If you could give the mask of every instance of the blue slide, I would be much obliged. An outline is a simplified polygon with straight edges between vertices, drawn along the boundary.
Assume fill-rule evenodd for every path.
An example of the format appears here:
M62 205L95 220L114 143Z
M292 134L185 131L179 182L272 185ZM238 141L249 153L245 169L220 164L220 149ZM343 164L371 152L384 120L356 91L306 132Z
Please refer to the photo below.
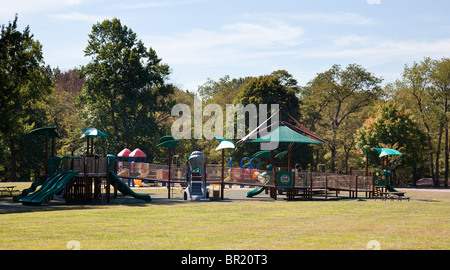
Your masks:
M121 193L125 195L129 195L137 199L141 199L146 201L149 202L152 200L149 194L140 194L136 193L131 189L129 188L127 184L126 184L121 180L119 178L112 170L109 170L109 171L111 178L111 182L117 183L118 187L118 189Z
M65 188L67 183L75 177L79 172L70 172L64 171L55 174L50 178L42 184L41 188L34 192L18 200L23 203L21 204L28 205L39 205L47 199L56 194Z

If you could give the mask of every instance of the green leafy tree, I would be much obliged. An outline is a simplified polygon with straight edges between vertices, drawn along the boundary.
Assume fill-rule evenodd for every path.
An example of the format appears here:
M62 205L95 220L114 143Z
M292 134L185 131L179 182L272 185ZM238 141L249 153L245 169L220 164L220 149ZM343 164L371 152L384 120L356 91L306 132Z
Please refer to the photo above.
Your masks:
M281 107L284 112L288 112L291 116L297 119L300 117L299 102L295 90L297 86L292 84L288 86L281 81L279 76L271 75L265 75L253 78L245 84L240 92L234 101L235 104L240 104L245 105L250 104L254 104L258 107L259 104L267 104L268 113L267 117L270 117L270 104L278 104L280 109ZM291 163L293 167L296 163L302 164L303 168L308 165L310 156L304 153L310 153L308 146L304 145L296 144L292 150ZM255 153L260 150L258 144L245 144L239 146L234 153L234 157L242 158L246 156L251 156ZM288 149L288 144L282 143L278 146L278 151L283 151ZM249 132L248 127L246 127L247 134ZM285 121L290 119L281 119ZM275 164L279 166L280 164Z
M376 151L371 150L375 147L385 147L397 149L402 153L400 169L410 170L414 185L419 176L417 169L425 164L424 155L426 151L426 136L419 126L414 120L410 112L394 103L390 103L379 106L375 118L367 119L363 126L357 130L355 137L356 143L358 148L363 148L373 153L369 157L369 161L372 166L380 168L381 162ZM394 156L391 160L397 163L392 165L399 165L400 160L396 160ZM390 169L395 169L394 166Z
M18 143L22 138L23 135L32 130L32 128L45 122L45 114L42 113L44 108L43 103L46 96L51 93L53 82L52 72L49 66L45 66L42 51L42 46L36 39L35 41L28 25L22 32L17 29L17 22L18 18L16 14L14 21L6 26L2 24L0 42L0 87L1 91L0 100L0 131L2 135L2 139L9 150L10 162L10 180L14 181L16 179L17 167L16 168L17 156L19 154Z
M347 127L352 129L355 124L349 124L354 116L358 114L365 108L373 104L381 94L380 84L382 80L366 70L361 66L356 64L350 64L343 70L340 65L333 65L331 69L319 74L304 87L301 90L301 108L303 115L303 122L307 124L313 132L315 132L328 142L328 146L330 153L330 170L335 172L339 145L351 143L351 140L346 143L341 141L348 138L348 134L344 129ZM347 134L346 136L340 136L343 134Z
M448 184L448 117L450 90L450 60L445 58L441 60L434 60L430 58L425 58L419 62L415 62L410 66L405 66L402 79L397 81L390 85L390 92L393 93L393 97L405 104L418 119L425 132L427 140L430 173L435 186L439 186L440 166L440 157L443 145L442 140L444 135L445 169L445 174Z
M169 112L174 103L167 97L174 91L174 87L166 82L170 73L168 64L163 64L153 48L146 48L143 43L131 29L121 23L119 19L115 18L93 25L85 51L85 56L91 57L90 62L81 69L81 75L87 79L79 98L79 102L85 105L81 115L88 123L112 136L109 140L102 140L106 151L115 153L126 147L139 147L151 155L152 151L146 150L154 148L160 135L164 134L161 124Z

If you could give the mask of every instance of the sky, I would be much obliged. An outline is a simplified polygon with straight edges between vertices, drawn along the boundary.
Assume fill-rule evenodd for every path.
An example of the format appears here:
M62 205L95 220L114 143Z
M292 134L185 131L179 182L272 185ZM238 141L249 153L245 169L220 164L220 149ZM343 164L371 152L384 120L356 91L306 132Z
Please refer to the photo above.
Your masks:
M158 55L171 69L170 82L185 90L194 91L209 79L216 80L228 75L232 78L265 75L280 69L287 70L301 85L305 85L319 73L328 70L335 64L346 66L355 62L384 80L383 85L401 78L404 67L420 61L425 57L439 59L450 56L450 0L319 0L156 0L0 0L0 24L7 25L18 13L18 27L21 32L28 24L35 38L43 45L44 62L54 68L66 70L86 65L90 60L83 52L94 24L105 19L117 18L136 33L146 46L155 49Z

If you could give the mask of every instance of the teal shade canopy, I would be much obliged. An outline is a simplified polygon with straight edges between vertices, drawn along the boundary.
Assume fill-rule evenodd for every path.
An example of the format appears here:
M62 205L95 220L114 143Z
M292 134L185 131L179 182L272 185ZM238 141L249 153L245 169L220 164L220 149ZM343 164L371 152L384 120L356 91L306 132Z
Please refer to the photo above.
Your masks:
M28 135L42 135L46 137L53 138L61 138L59 134L57 133L56 128L57 127L44 127L42 128L38 128L33 130L28 133Z
M231 141L227 139L220 137L214 136L215 139L219 141L219 145L218 146L215 150L216 151L223 149L229 149L227 148L233 149L235 148L235 144Z
M260 151L252 155L252 157L261 158L266 158L270 159L271 157L271 151L269 150L262 150L264 151ZM274 150L274 153L277 153L277 150Z
M286 150L284 151L283 151L279 153L276 155L275 154L275 158L279 159L283 159L288 153L288 151Z
M109 135L103 132L96 129L97 128L92 128L86 129L82 128L82 129L84 132L84 134L79 138L81 139L85 137L91 138L96 137L109 137Z
M265 142L285 142L306 143L311 143L320 144L324 143L307 137L302 135L286 126L282 125L278 127L278 128L259 138L248 141L248 142L252 143Z
M402 155L402 153L397 150L388 148L373 148L378 151L379 155L379 157L381 157L393 155Z
M159 139L157 147L166 147L172 150L178 143L181 140L175 140L173 136L164 136Z

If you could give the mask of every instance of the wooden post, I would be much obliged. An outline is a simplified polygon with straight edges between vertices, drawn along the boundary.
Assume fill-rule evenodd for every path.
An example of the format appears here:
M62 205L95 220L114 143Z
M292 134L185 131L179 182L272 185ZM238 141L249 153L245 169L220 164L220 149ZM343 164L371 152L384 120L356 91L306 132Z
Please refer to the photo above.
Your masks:
M327 199L328 189L328 182L327 171L325 171L325 199Z
M84 159L84 191L83 202L87 202L88 185L87 182L88 184L87 171L87 155Z
M358 198L358 176L355 176L355 197Z
M85 137L87 138L87 148L86 152L87 150L86 156L89 156L89 147L90 149L89 144L89 137Z
M171 155L171 150L169 147L169 162L168 171L169 169L168 174L168 199L170 199L170 191L171 179L170 181L171 177L171 162L172 164Z
M273 196L274 200L277 200L278 186L277 187L278 178L277 180L278 174L278 173L275 169L274 176L275 176L274 179L275 185L274 194ZM273 168L275 168L274 166Z
M222 160L221 171L221 198L223 201L224 197L224 149L222 149L222 158L221 162Z
M365 168L365 176L368 176L368 155L366 155L366 159L365 163L366 161Z
M93 155L94 151L93 153L94 149L93 147L94 143L94 137L92 137L91 140L91 154L93 157L94 153Z
M52 148L51 157L55 157L55 139L53 136L52 141Z
M49 177L48 158L49 158L48 153L48 137L45 137L45 173L47 178Z
M110 201L110 182L111 184L110 178L110 176L111 178L110 173L108 168L107 172L106 185L105 189L106 197L106 202L109 203ZM109 158L108 160L108 165L107 165L109 169Z

